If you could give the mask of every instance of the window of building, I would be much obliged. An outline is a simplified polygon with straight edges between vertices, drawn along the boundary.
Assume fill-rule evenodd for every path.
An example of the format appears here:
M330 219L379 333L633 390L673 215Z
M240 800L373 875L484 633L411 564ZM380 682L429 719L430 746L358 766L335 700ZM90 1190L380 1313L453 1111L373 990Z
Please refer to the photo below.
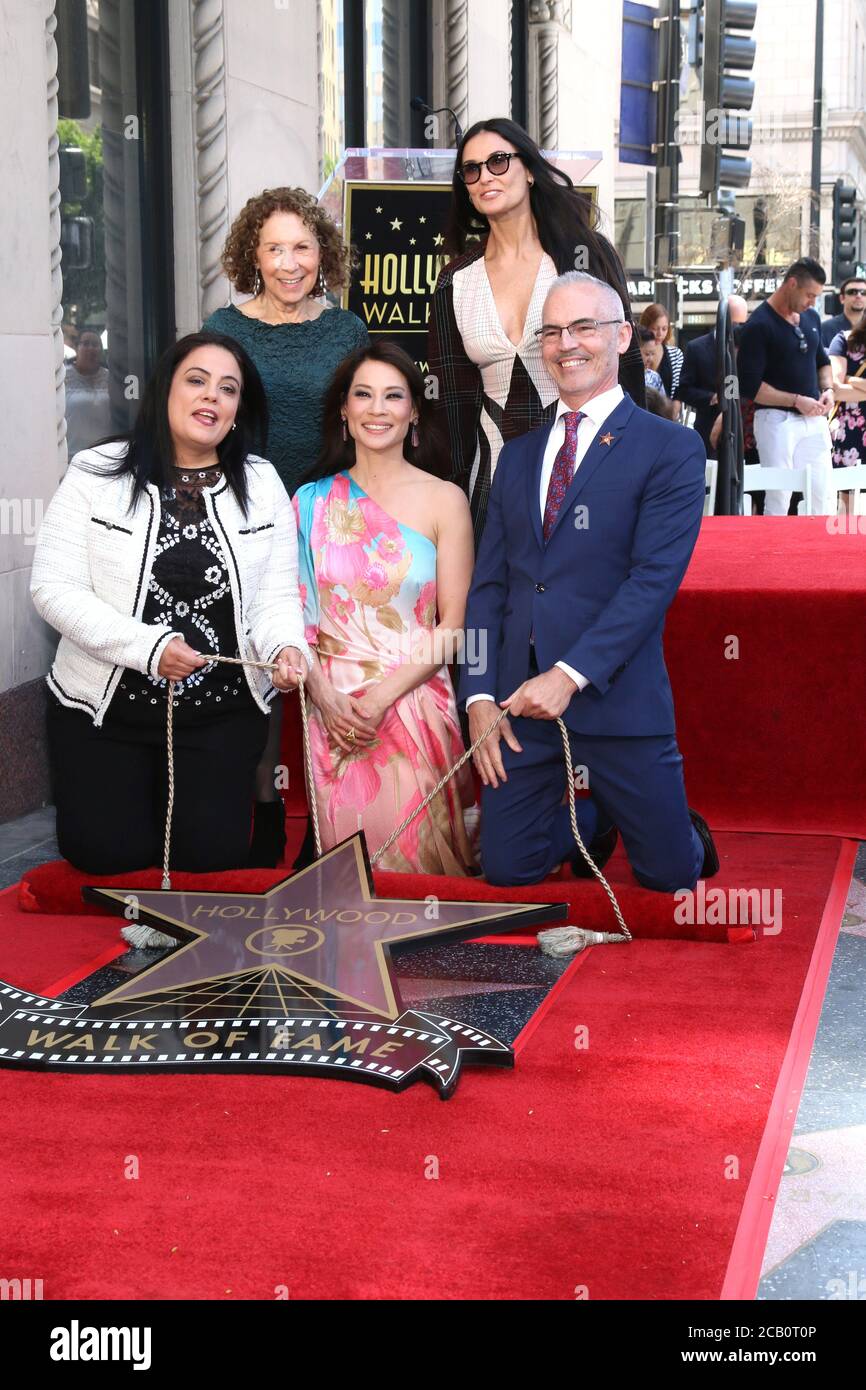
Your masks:
M70 456L107 434L127 430L134 420L144 382L158 355L174 338L168 92L167 16L165 0L57 0L58 96L64 339L66 347L67 441Z
M801 253L802 221L802 193L798 186L787 183L762 193L738 193L735 210L745 220L745 242L742 267L789 264ZM710 245L712 222L718 214L706 207L703 198L682 196L679 200L679 245L676 263L681 267L711 265ZM615 200L615 238L617 249L627 270L633 274L642 272L644 261L646 202L644 198L620 198Z

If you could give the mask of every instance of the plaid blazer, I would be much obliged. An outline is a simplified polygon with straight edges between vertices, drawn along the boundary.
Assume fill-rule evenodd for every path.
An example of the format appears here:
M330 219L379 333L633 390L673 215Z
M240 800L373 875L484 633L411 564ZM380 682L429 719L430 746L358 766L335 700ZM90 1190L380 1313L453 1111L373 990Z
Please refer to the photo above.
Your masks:
M483 241L442 267L433 296L428 332L428 371L437 378L439 393L434 406L440 422L446 428L451 454L450 477L468 492L469 478L478 442L478 428L482 405L483 389L480 369L467 357L457 325L453 304L453 284L455 275L485 254ZM619 382L637 406L645 408L644 366L635 331L632 340L619 365ZM519 418L507 417L503 432L505 442L553 420L556 410L556 401L545 409L530 402L525 411L516 412ZM624 273L614 286L622 300L626 319L635 327ZM605 278L599 265L590 265L590 273Z

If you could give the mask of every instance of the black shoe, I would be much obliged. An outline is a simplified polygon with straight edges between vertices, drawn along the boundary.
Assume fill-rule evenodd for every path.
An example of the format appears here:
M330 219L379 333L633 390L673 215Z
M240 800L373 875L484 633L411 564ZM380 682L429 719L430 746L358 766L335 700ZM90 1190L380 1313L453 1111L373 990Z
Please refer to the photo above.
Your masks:
M312 864L316 858L315 841L313 828L312 817L308 815L307 819L304 839L300 849L292 865L292 872L296 873Z
M605 832L596 835L588 848L591 857L598 868L602 869L612 855L618 840L618 831L615 825L611 825ZM592 871L580 851L576 850L570 861L574 876L578 878L594 878Z
M285 813L283 801L279 799L267 802L255 801L253 833L248 856L248 867L276 867L282 859L286 847Z
M718 853L708 826L706 822L700 814L689 808L689 816L700 841L704 852L703 865L699 877L705 879L713 876L719 871L720 863Z

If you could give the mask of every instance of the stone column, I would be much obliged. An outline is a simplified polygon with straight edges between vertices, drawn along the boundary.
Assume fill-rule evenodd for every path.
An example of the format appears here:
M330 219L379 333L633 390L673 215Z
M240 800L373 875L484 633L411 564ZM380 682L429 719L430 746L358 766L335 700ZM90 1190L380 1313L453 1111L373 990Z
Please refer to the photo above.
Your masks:
M559 137L559 46L561 37L567 32L566 23L570 23L570 6L563 0L530 0L529 13L529 108L530 132L544 150L556 149Z
M198 234L200 322L228 301L227 284L221 268L221 255L229 227L228 198L226 87L223 0L191 0L191 23L193 70L193 99L196 203Z
M57 25L54 0L43 0L45 31L45 57L48 145L49 233L51 292L50 317L54 371L54 398L57 452L57 481L61 478L67 462L65 404L65 365L63 331L63 288L61 264L61 237L59 140L57 132L58 110L57 48L54 36Z

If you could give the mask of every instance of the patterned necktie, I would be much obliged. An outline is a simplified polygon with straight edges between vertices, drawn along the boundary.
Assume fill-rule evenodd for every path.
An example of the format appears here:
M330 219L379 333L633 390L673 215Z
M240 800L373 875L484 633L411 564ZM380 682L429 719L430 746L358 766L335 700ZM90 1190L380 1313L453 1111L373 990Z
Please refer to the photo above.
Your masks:
M556 456L549 483L543 520L543 535L546 543L555 524L567 491L573 479L575 463L578 428L580 422L586 415L582 412L568 412L563 415L565 426L565 439Z

